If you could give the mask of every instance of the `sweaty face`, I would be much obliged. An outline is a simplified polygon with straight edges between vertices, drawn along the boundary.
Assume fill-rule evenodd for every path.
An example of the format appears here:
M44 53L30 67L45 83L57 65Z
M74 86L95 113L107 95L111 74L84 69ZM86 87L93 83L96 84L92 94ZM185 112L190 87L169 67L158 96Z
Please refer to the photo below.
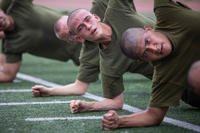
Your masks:
M136 53L140 58L141 59L147 61L155 61L163 58L167 56L171 53L172 49L172 46L170 42L167 37L163 34L159 32L155 32L155 31L151 29L152 30L148 30L143 34L142 34L138 41L137 46L137 53Z
M71 20L71 22L69 24L70 30L73 29L71 30L79 36L85 39L86 40L93 41L97 39L99 35L100 33L101 35L101 27L99 25L100 20L98 16L95 15L90 13L89 11L82 9L81 10L77 12Z

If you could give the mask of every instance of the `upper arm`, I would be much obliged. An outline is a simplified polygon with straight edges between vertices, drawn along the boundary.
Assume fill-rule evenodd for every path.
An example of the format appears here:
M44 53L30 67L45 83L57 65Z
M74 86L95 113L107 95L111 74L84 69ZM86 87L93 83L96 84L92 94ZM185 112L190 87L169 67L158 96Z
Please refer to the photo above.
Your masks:
M109 6L107 7L114 9L120 10L133 11L135 12L136 10L133 0L109 0L108 4Z
M16 75L20 68L21 62L22 61L17 61L19 62L12 63L8 63L4 62L0 67L1 67L0 74L0 82L9 82L13 80L15 80L13 79L17 76Z
M5 71L9 73L15 73L19 70L21 63L21 61L17 61L19 62L11 63L7 63L5 62L3 66Z

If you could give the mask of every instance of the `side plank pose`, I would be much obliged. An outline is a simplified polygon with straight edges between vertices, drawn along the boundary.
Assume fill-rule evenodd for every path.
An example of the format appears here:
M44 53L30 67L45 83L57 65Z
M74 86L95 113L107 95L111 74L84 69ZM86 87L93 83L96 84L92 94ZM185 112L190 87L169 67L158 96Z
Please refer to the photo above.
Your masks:
M32 88L32 92L33 96L60 96L77 95L81 95L85 93L87 91L89 84L98 80L99 72L99 53L98 44L93 42L92 42L87 41L82 44L82 48L80 54L80 58L79 56L80 61L79 72L78 72L76 80L72 83L64 86L59 87L55 87L49 88L44 86L38 85L33 86ZM63 40L66 40L68 34L65 29L69 29L67 25L66 20L68 17L64 16L59 19L56 22L54 27L57 37ZM102 19L103 19L105 11L107 7L108 0L93 0L92 5L91 12L98 15Z
M77 65L79 65L79 58L81 46L80 44L70 44L60 40L56 37L53 28L54 24L58 18L65 14L45 7L33 4L31 0L1 0L0 5L1 9L0 10L0 37L2 40L2 52L0 55L0 82L11 82L15 79L16 75L20 68L22 60L23 53L28 53L36 56L63 61L67 61L71 59Z
M164 117L170 106L178 105L184 91L184 90L188 88L187 81L187 76L189 68L192 63L200 58L200 30L199 26L200 20L200 12L191 10L182 4L175 2L171 0L154 0L154 11L157 19L157 23L155 29L148 27L140 28L142 27L135 28L131 28L125 31L122 36L121 47L125 54L131 58L136 59L147 61L152 61L154 68L154 72L152 90L150 101L149 105L147 109L141 112L135 113L130 115L120 116L114 111L110 111L103 116L102 125L104 129L112 130L113 129L125 127L139 127L152 126L159 125L162 121ZM200 99L198 101L198 105L200 105Z
M153 72L153 68L150 64L146 62L133 60L128 58L121 52L119 44L121 38L121 34L128 28L133 27L142 27L145 25L153 26L154 22L148 18L147 18L136 12L136 10L132 0L109 0L107 8L105 14L103 22L98 15L90 13L90 12L84 9L79 9L75 10L69 14L68 21L68 25L70 33L74 36L75 40L80 42L89 41L99 43L100 61L101 78L102 82L103 94L106 99L101 101L88 102L79 100L75 100L71 102L70 107L73 112L80 112L100 110L121 109L123 105L124 96L123 95L124 88L123 79L123 74L127 72L139 73L151 79Z

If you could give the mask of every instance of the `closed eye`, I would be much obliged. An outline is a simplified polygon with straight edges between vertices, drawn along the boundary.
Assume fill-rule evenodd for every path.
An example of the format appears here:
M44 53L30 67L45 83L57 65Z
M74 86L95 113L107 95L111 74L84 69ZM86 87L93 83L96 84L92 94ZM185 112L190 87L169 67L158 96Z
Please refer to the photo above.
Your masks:
M77 33L78 33L82 30L83 26L83 24L79 25L77 29Z
M145 39L144 42L144 50L141 57L143 58L147 58L148 56L148 52L146 46L148 46L150 43L150 39Z
M84 20L85 22L89 22L89 21L91 17L92 16L87 16Z

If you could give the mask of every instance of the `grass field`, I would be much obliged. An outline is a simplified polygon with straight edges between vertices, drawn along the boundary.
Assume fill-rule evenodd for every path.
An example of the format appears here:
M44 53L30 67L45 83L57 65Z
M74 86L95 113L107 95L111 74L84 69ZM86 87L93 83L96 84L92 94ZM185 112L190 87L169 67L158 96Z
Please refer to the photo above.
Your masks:
M72 99L93 100L86 95L82 96L54 97L48 97L38 98L32 97L31 90L30 88L38 82L42 84L51 86L56 85L62 85L70 83L74 81L78 68L79 67L74 66L72 62L67 62L67 63L40 58L24 54L23 62L20 73L14 83L6 83L0 84L0 133L87 133L111 132L101 130L101 116L106 112L92 112L75 114L71 114L67 103ZM179 126L183 126L186 125L189 129L172 125L170 120L168 123L163 122L160 126L144 128L127 128L115 130L113 132L122 133L162 133L167 133L178 132L185 133L200 132L200 110L192 107L183 103L178 107L171 108L167 115L168 118L173 118L173 120L179 120ZM148 104L148 101L151 88L151 81L139 75L127 73L124 78L125 82L125 103L132 107L136 107L140 109L145 109ZM98 96L102 96L100 80L90 85L89 94L93 94ZM118 111L119 114L130 114L133 112L127 111L126 106L123 110ZM27 77L25 77L26 80L21 79L24 74L34 77L34 80ZM39 78L50 82L45 82L36 78Z
M200 132L200 109L197 109L183 103L182 103L177 107L170 108L166 118L160 126L144 128L125 128L112 131L103 131L101 128L101 118L105 111L99 112L91 112L75 114L71 113L68 106L69 101L73 99L78 99L90 101L102 99L102 90L100 81L91 84L87 94L82 96L64 96L60 97L56 96L52 97L40 97L38 98L32 97L31 91L31 87L36 84L40 84L49 86L60 85L64 85L72 82L75 80L78 69L78 67L74 66L72 62L61 62L37 57L25 54L23 58L23 63L19 75L13 83L6 83L0 84L0 133L100 133L104 132L125 133L191 133ZM116 111L121 115L126 114L130 114L139 110L140 109L145 109L148 104L149 96L151 89L151 81L139 75L128 73L124 75L125 91L125 102L126 104L122 110ZM36 2L46 4L49 2L50 6L58 8L56 2L46 0L40 1L41 0L36 0ZM81 5L85 6L88 3L82 2ZM61 4L65 9L65 3ZM77 2L73 5L77 6ZM73 6L71 4L70 10ZM99 96L101 97L94 97Z

